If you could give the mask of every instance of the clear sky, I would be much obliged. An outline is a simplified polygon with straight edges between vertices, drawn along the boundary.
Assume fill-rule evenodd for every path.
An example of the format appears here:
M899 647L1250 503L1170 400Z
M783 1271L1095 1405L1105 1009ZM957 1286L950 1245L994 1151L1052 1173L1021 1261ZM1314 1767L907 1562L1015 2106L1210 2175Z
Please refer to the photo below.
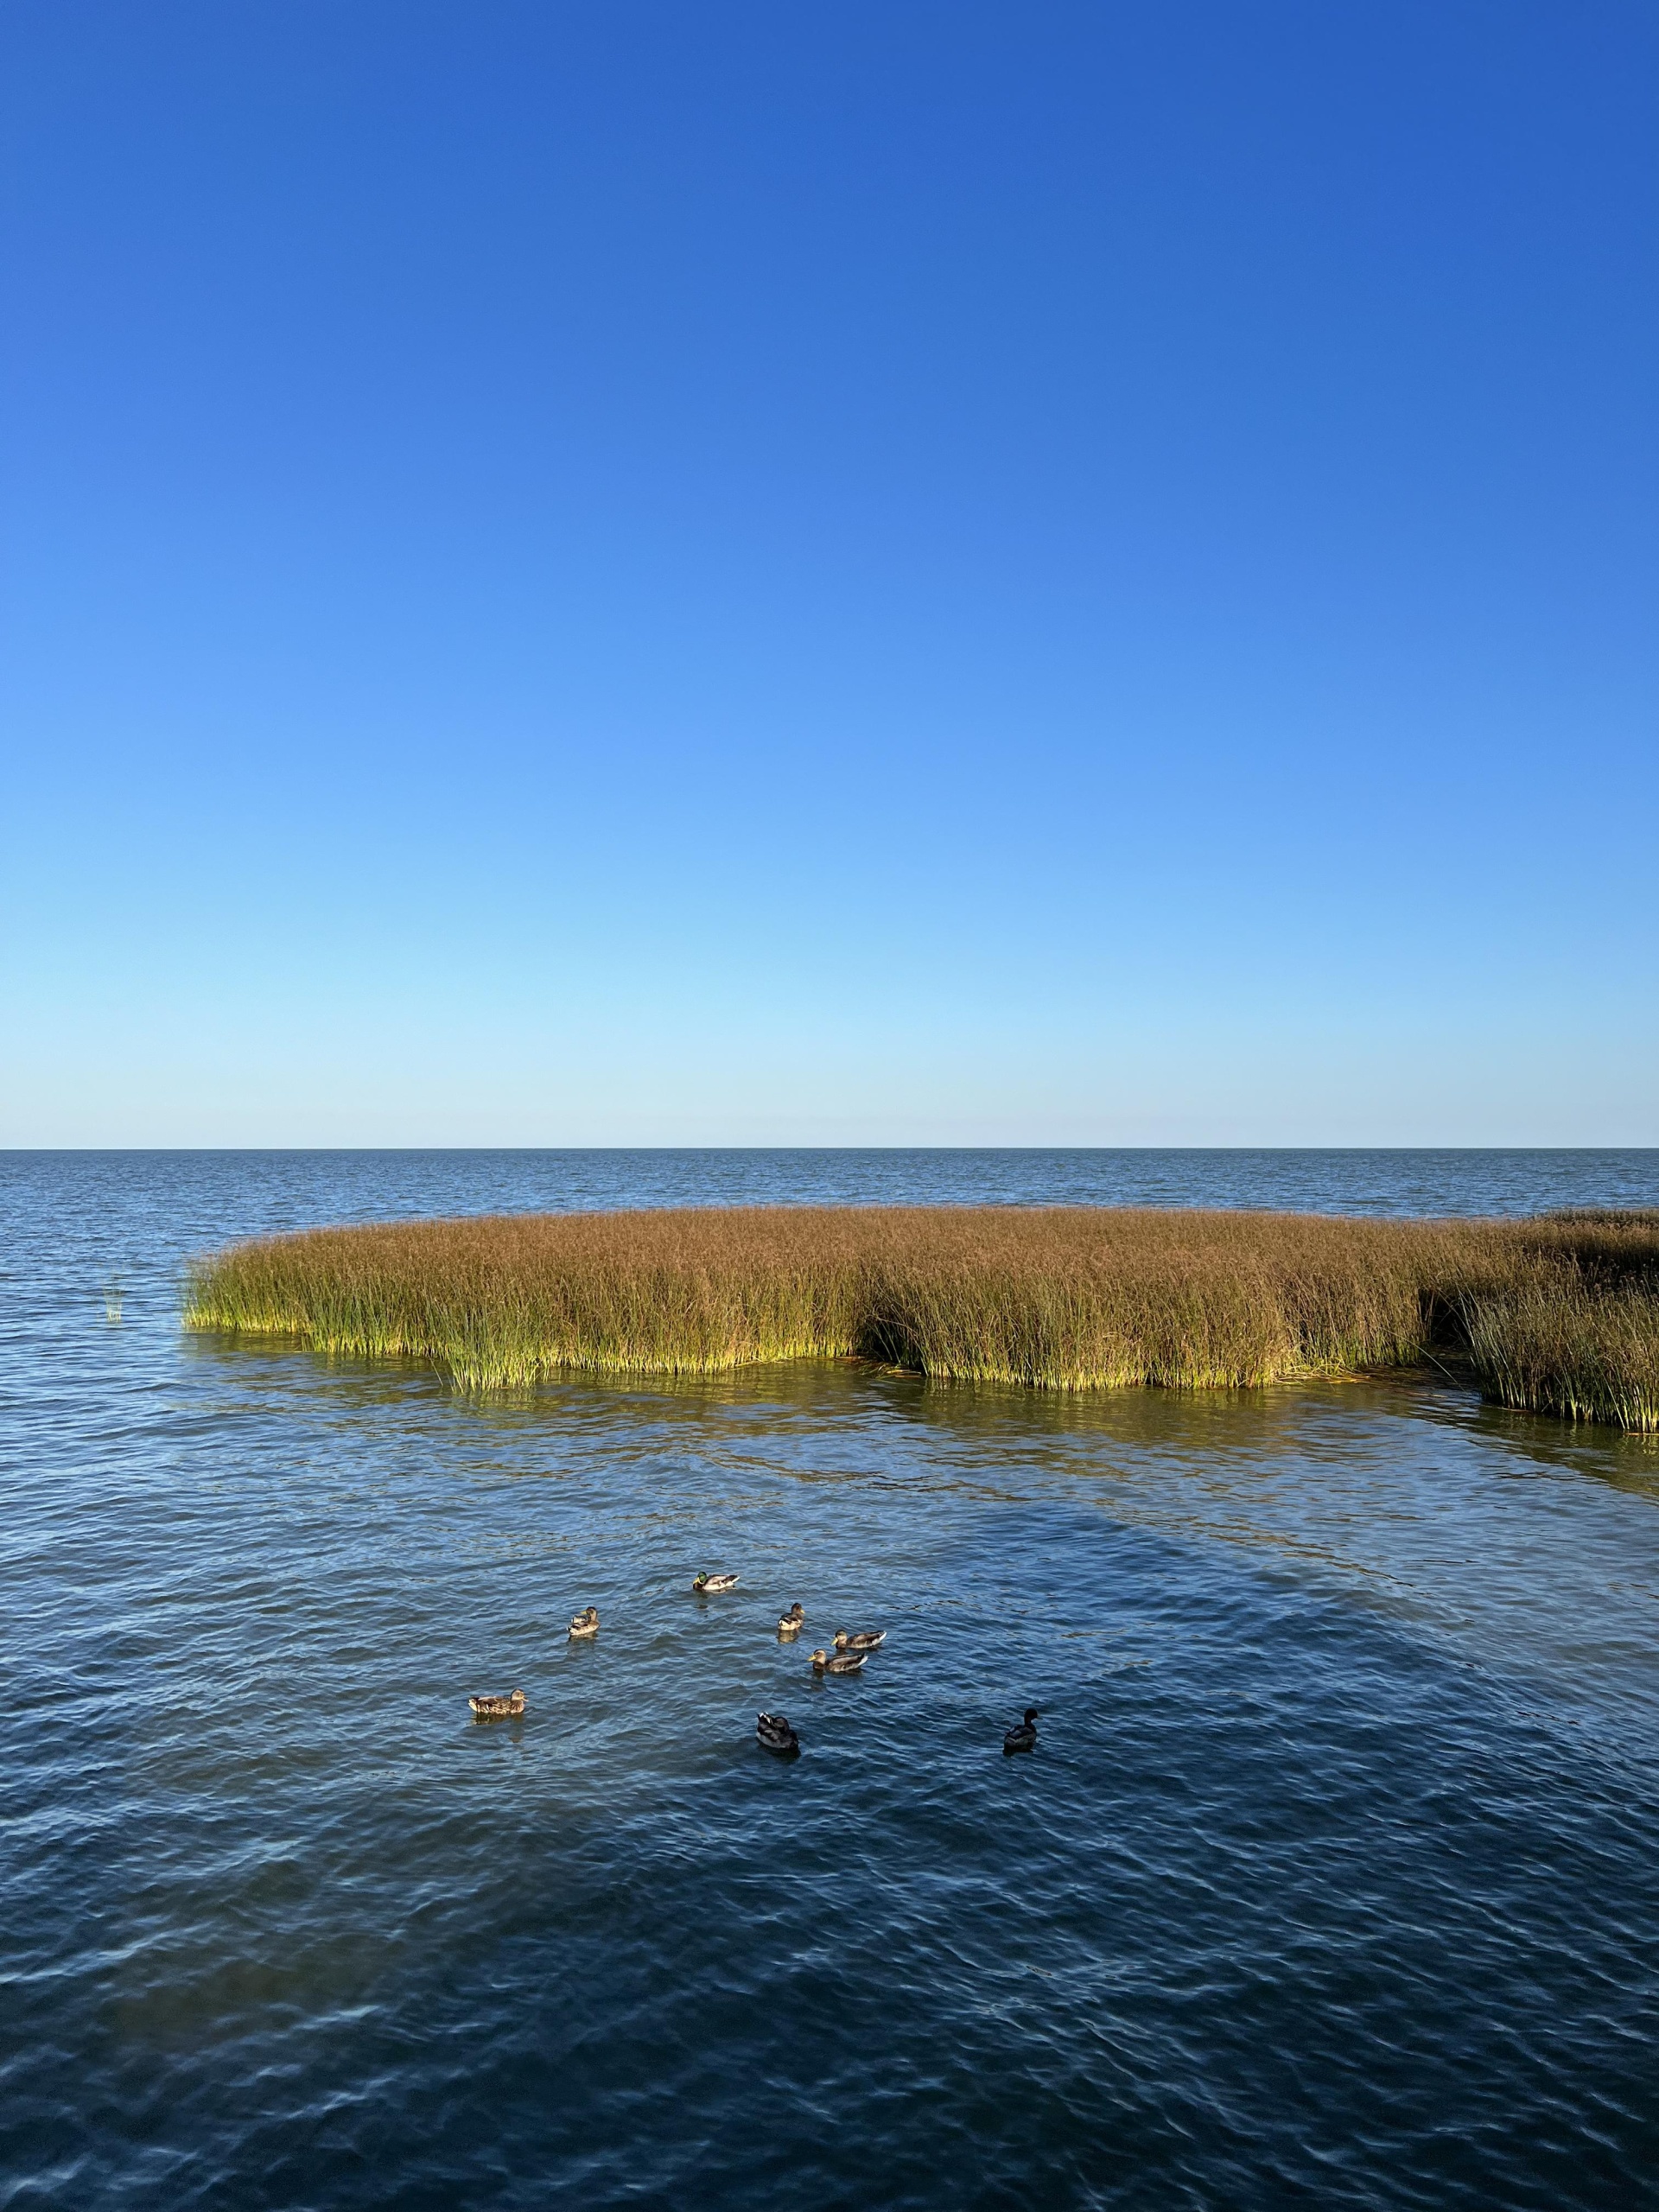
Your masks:
M3 1144L1659 1143L1659 12L1649 0L8 0L0 12L0 426Z

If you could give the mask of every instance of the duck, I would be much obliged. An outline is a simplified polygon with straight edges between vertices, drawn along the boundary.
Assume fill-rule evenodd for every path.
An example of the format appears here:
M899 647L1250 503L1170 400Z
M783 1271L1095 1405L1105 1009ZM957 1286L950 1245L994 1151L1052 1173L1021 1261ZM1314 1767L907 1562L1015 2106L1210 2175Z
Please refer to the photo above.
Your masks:
M1034 1747L1037 1738L1036 1723L1039 1716L1039 1708L1028 1707L1025 1711L1021 1722L1008 1729L1004 1735L1003 1748L1005 1754L1029 1751Z
M516 1689L508 1695L491 1694L472 1695L467 1701L474 1716L481 1720L519 1716L526 1708L526 1698L522 1689Z
M785 1716L763 1712L759 1714L756 1727L757 1739L763 1748L779 1756L786 1757L798 1754L800 1747L797 1734Z
M787 1637L798 1635L804 1624L804 1606L797 1600L778 1621L778 1632L780 1637Z
M837 1652L832 1656L819 1648L811 1653L811 1665L817 1675L853 1675L861 1670L868 1655L862 1652Z
M839 1652L849 1651L868 1653L878 1649L886 1638L887 1631L863 1631L850 1633L843 1630L836 1632L834 1640L835 1648Z
M723 1573L713 1574L700 1572L695 1578L692 1588L696 1594L707 1594L728 1591L736 1586L741 1579L738 1574Z
M570 1623L569 1632L571 1638L586 1638L596 1636L600 1624L599 1615L596 1608L591 1605L575 1615Z

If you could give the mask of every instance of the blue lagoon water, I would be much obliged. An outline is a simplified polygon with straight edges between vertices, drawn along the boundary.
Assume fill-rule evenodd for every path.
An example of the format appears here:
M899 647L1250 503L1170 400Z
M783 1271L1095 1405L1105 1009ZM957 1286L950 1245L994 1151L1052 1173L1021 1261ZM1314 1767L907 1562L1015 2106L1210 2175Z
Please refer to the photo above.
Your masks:
M849 1365L788 1367L701 1386L575 1382L481 1408L423 1373L186 1338L177 1325L182 1261L236 1235L320 1221L528 1206L825 1199L1232 1203L1384 1211L1521 1211L1570 1202L1659 1203L1656 1154L16 1154L0 1160L7 1697L0 1718L0 2206L531 2208L558 2205L1624 2207L1651 2200L1659 2164L1659 1454L1649 1442L1509 1414L1422 1382L1077 1400L939 1385ZM815 1683L810 1643L867 1623L891 1631L861 1680ZM788 1713L804 1751L782 1766L753 1742L761 1707ZM524 1687L521 1722L474 1726L466 1694ZM1037 1753L1005 1760L1001 1732L1028 1701L1043 1710ZM730 1598L692 1599L699 1566L741 1571ZM809 1634L791 1649L772 1624L798 1597ZM601 1637L572 1647L564 1624L591 1600Z

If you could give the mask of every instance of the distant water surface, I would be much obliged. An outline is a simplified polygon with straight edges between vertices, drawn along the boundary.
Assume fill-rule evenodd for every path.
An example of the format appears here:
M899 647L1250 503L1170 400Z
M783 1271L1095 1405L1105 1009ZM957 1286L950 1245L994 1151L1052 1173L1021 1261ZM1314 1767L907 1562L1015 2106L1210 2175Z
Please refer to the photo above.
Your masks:
M569 2204L1205 2207L1624 2207L1652 2201L1659 2157L1659 1455L1650 1442L1524 1419L1419 1382L1067 1400L810 1364L689 1387L569 1383L480 1409L426 1375L185 1338L176 1320L183 1258L238 1235L309 1223L516 1207L837 1200L1233 1204L1393 1212L1516 1212L1568 1203L1659 1204L1659 1154L1056 1153L15 1154L0 1158L0 1548L10 1691L0 1716L0 2206L526 2208ZM868 1621L892 1632L862 1681L814 1684L810 1642ZM753 1745L758 1708L785 1711L805 1749L785 1768ZM474 1726L466 1692L524 1686L522 1722ZM1001 1732L1028 1700L1044 1710L1037 1754L1003 1759ZM802 1648L779 1645L771 1624L798 1596L810 1616ZM695 1568L740 1569L730 1599L694 1600ZM563 1624L588 1600L602 1612L597 1644L569 1646Z

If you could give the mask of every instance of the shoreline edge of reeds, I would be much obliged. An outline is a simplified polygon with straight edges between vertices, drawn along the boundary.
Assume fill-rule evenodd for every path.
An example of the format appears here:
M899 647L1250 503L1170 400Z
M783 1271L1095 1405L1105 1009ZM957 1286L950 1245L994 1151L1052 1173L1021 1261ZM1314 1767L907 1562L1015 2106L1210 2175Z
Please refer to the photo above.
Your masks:
M183 1319L193 1329L292 1340L337 1357L429 1362L467 1392L524 1388L574 1370L707 1375L783 1359L860 1356L938 1377L1063 1389L1250 1387L1293 1376L1425 1366L1454 1357L1495 1402L1659 1433L1659 1210L1581 1209L1521 1219L1423 1219L1153 1208L855 1207L681 1208L630 1212L508 1215L323 1228L238 1243L191 1264Z

